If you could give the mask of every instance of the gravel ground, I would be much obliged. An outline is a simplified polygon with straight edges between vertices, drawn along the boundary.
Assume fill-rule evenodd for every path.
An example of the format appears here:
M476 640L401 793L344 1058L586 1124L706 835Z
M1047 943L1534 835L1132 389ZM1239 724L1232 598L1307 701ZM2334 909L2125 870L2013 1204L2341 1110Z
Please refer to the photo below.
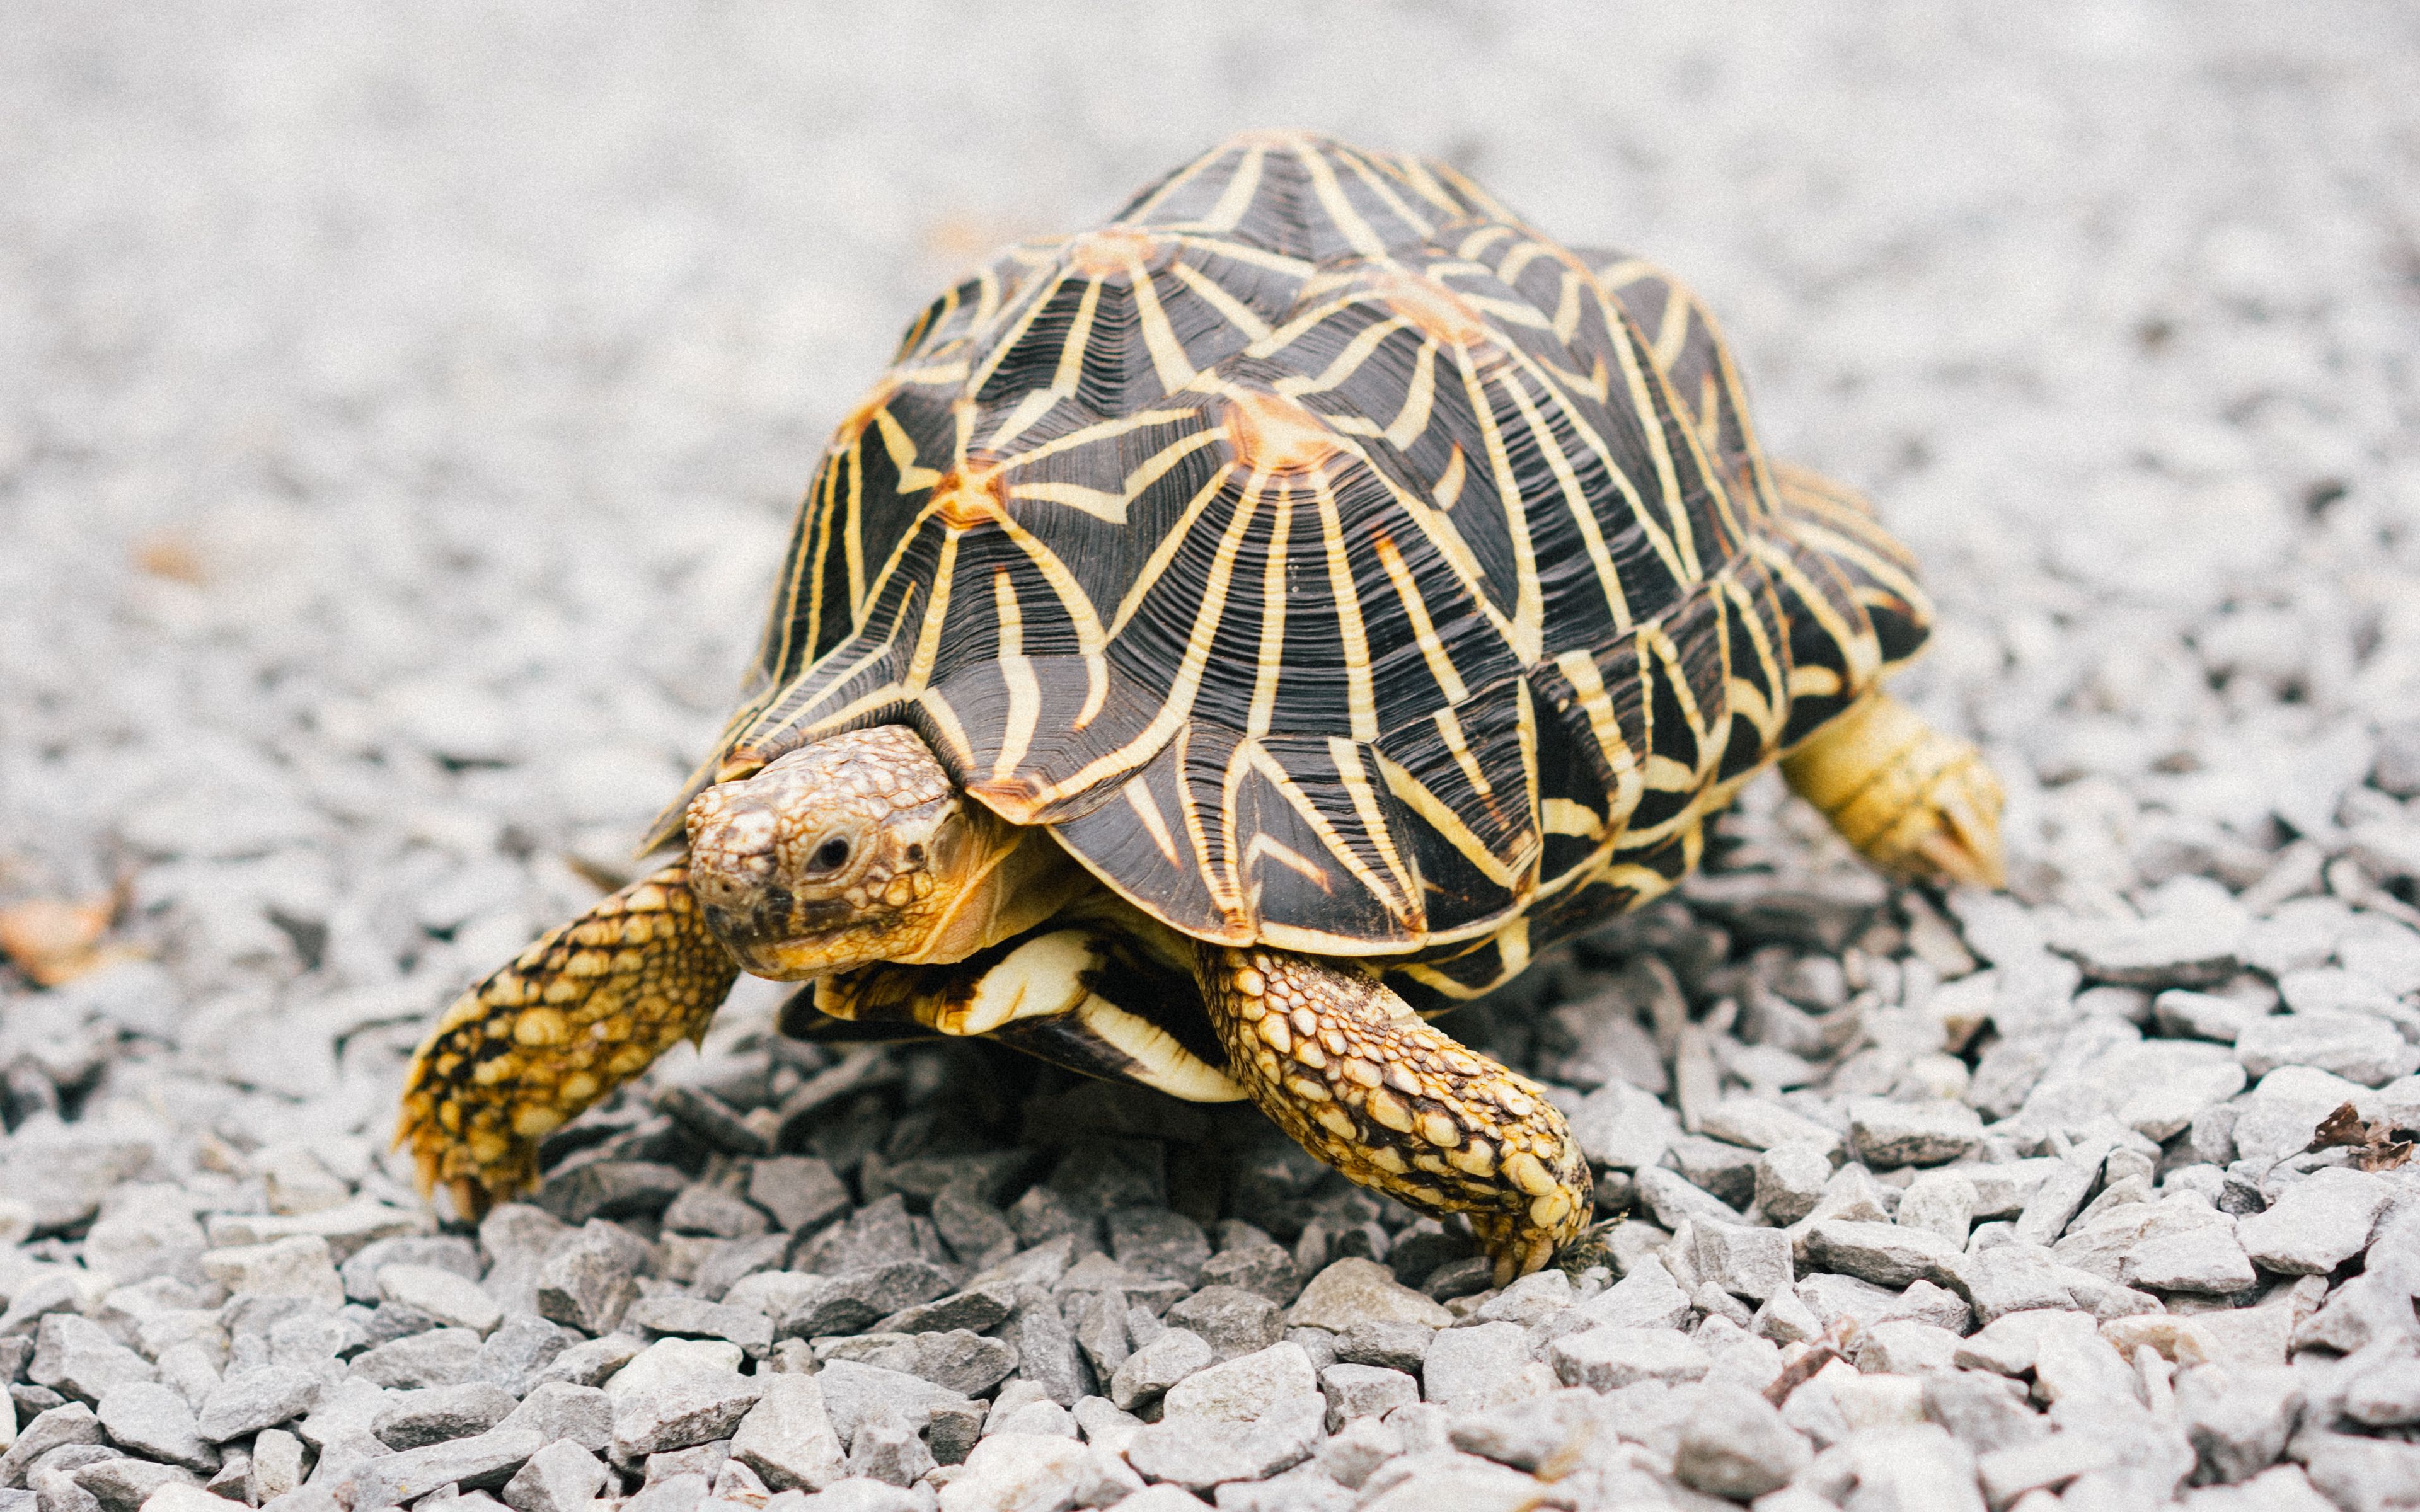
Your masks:
M2420 347L2420 26L2396 4L1558 8L1423 5L811 8L319 4L7 8L0 30L0 919L19 965L0 972L0 1512L209 1512L205 1494L310 1512L436 1503L566 1512L600 1494L655 1512L721 1502L826 1512L1570 1507L2363 1509L2420 1504L2420 1170L2362 1134L2420 1122L2420 397L2410 355ZM1615 1212L1605 1264L1489 1290L1462 1237L1341 1183L1244 1110L1177 1105L966 1046L838 1053L772 1039L773 986L745 983L705 1043L554 1139L546 1188L472 1229L437 1224L385 1146L402 1061L436 1009L539 929L581 908L720 725L799 488L827 431L933 286L996 240L1082 224L1229 130L1291 123L1452 159L1570 240L1625 245L1679 268L1728 321L1772 449L1866 486L1927 559L1945 625L1910 696L1983 740L2010 788L2011 893L1932 898L1885 888L1769 782L1727 825L1714 871L1449 1023L1561 1090ZM2353 1145L2309 1152L2316 1126L2348 1103Z

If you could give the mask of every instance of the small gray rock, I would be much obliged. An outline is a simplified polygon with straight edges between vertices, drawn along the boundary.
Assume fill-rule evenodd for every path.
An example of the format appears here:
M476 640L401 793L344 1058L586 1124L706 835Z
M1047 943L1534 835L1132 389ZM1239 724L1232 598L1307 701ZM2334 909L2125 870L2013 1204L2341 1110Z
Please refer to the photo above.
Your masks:
M5 1454L0 1454L0 1489L23 1487L26 1473L34 1462L54 1450L70 1444L98 1445L105 1441L104 1429L91 1409L79 1401L45 1410L23 1426Z
M1479 1412L1459 1415L1450 1424L1448 1439L1456 1449L1557 1481L1578 1466L1596 1431L1601 1398L1585 1388L1568 1388L1502 1404Z
M852 1440L846 1465L847 1477L874 1480L904 1488L911 1486L938 1465L914 1427L902 1416L893 1412L881 1414L861 1424Z
M1829 1219L1816 1222L1807 1234L1809 1263L1889 1288L1900 1288L1918 1279L1944 1280L1945 1263L1960 1257L1960 1249L1935 1232L1885 1223Z
M615 1224L595 1218L555 1242L540 1267L535 1291L536 1311L546 1319L591 1335L606 1335L619 1322L622 1314L638 1296L637 1279L649 1259L645 1244Z
M196 1414L183 1396L167 1385L131 1380L109 1388L98 1405L98 1416L110 1440L133 1454L208 1474L220 1467L221 1456L199 1434Z
M1384 1320L1367 1320L1332 1338L1335 1362L1377 1366L1417 1375L1436 1330L1420 1324Z
M1282 1338L1284 1324L1280 1305L1264 1295L1230 1285L1208 1285L1170 1307L1164 1319L1172 1327L1189 1330L1202 1337L1212 1349L1214 1360L1222 1362L1269 1348Z
M1518 1323L1494 1322L1441 1331L1432 1341L1422 1362L1423 1399L1457 1412L1482 1410L1497 1405L1517 1390L1524 1371L1531 1361L1528 1331Z
M1957 1102L1904 1103L1879 1098L1853 1099L1849 1107L1851 1142L1862 1162L1880 1169L1943 1165L1972 1153L1982 1142L1982 1122L1976 1109Z
M2379 1176L2346 1168L2322 1168L2286 1187L2268 1210L2237 1220L2236 1237L2253 1262L2265 1270L2283 1274L2325 1274L2364 1248L2392 1192L2388 1182Z
M672 1336L721 1339L737 1345L752 1358L763 1358L773 1343L773 1323L762 1313L744 1307L709 1303L695 1297L666 1294L637 1299L622 1314L622 1326L649 1337Z
M540 1373L567 1349L583 1341L580 1335L531 1313L511 1313L483 1342L472 1379L494 1382L517 1396L525 1396Z
M1791 1286L1794 1279L1792 1248L1789 1236L1776 1229L1758 1228L1705 1221L1693 1223L1694 1245L1691 1257L1699 1277L1732 1294L1761 1301Z
M1219 1251L1203 1263L1199 1279L1203 1288L1223 1284L1260 1294L1282 1308L1291 1305L1303 1290L1304 1280L1290 1253L1282 1247L1264 1241Z
M605 1452L611 1441L613 1404L608 1393L596 1387L555 1381L538 1384L496 1426L501 1428L528 1428L537 1431L548 1443L569 1441L597 1455Z
M606 1485L611 1472L591 1451L575 1443L558 1440L533 1455L501 1489L502 1501L516 1512L584 1512Z
M416 1500L450 1483L466 1489L501 1488L545 1445L534 1431L491 1432L386 1456L358 1467L348 1477L349 1499L342 1489L331 1488L357 1512L366 1512Z
M138 1512L145 1502L163 1486L198 1487L201 1481L193 1472L179 1467L124 1458L115 1458L83 1467L71 1473L76 1486L93 1497L105 1512Z
M1280 1405L1250 1424L1213 1419L1191 1419L1150 1425L1137 1430L1125 1453L1126 1460L1148 1480L1177 1483L1201 1492L1229 1481L1263 1479L1300 1462L1316 1448L1323 1434L1326 1405L1324 1397L1314 1395Z
M711 1183L698 1182L686 1187L664 1211L661 1219L662 1232L736 1239L764 1234L769 1227L766 1213L736 1194Z
M781 1229L809 1234L849 1211L852 1202L847 1189L826 1161L806 1157L785 1156L757 1160L752 1164L746 1194L749 1200L768 1212Z
M1301 1345L1281 1341L1259 1350L1195 1371L1167 1389L1163 1402L1166 1419L1197 1418L1251 1422L1282 1402L1320 1392L1318 1374Z
M1650 1166L1634 1173L1638 1196L1664 1227L1676 1232L1682 1224L1692 1219L1740 1225L1744 1215L1719 1198L1689 1182L1677 1172Z
M1814 1453L1805 1439L1784 1423L1780 1412L1759 1393L1727 1382L1710 1382L1702 1389L1683 1422L1672 1470L1677 1478L1697 1491L1745 1502L1788 1484L1810 1463Z
M88 1404L97 1404L111 1387L123 1382L152 1382L159 1379L154 1365L109 1336L97 1323L72 1313L54 1312L40 1319L37 1344L27 1374L30 1381Z
M490 1382L480 1381L394 1393L371 1425L371 1432L394 1450L411 1449L482 1433L502 1423L516 1411L517 1404L509 1393Z
M1205 1340L1185 1329L1170 1329L1143 1347L1135 1350L1116 1370L1108 1394L1113 1405L1128 1412L1164 1394L1186 1378L1212 1365L1213 1353Z
M1550 1362L1562 1383L1606 1393L1650 1380L1673 1383L1700 1380L1712 1366L1714 1359L1706 1349L1688 1337L1668 1330L1627 1328L1606 1324L1555 1340L1549 1350Z
M2366 1087L2380 1087L2420 1069L2420 1046L2407 1042L2386 1020L2360 1012L2286 1012L2247 1023L2236 1041L2236 1052L2247 1073L2257 1079L2281 1067L2301 1067L2324 1072Z
M1754 1201L1757 1208L1771 1223L1794 1224L1810 1213L1835 1170L1825 1149L1812 1141L1796 1141L1772 1147L1758 1157L1755 1167Z
M1419 1380L1404 1371L1369 1365L1336 1364L1319 1373L1320 1387L1328 1404L1326 1426L1331 1435L1351 1419L1381 1417L1397 1407L1420 1400Z
M1958 1249L1965 1247L1978 1197L1975 1181L1963 1172L1950 1169L1931 1169L1917 1176L1903 1192L1893 1220L1902 1227L1924 1228L1938 1234Z
M2175 1410L2207 1476L2226 1484L2242 1481L2275 1463L2283 1455L2304 1393L2294 1373L2285 1369L2231 1370L2211 1365L2184 1370L2175 1382Z
M1399 1283L1386 1267L1364 1257L1339 1259L1316 1273L1286 1315L1289 1326L1324 1328L1340 1335L1362 1321L1411 1322L1433 1328L1446 1328L1456 1319L1439 1303Z
M197 1432L207 1441L217 1444L287 1422L313 1409L329 1384L324 1377L306 1369L264 1365L248 1370L229 1370L205 1399L197 1414Z
M726 1371L696 1373L633 1391L615 1399L611 1458L625 1465L650 1455L729 1437L763 1394L766 1382L778 1377L752 1378Z
M1093 1390L1096 1380L1079 1350L1078 1342L1058 1305L1047 1297L1018 1306L999 1335L1017 1351L1020 1376L1043 1387L1053 1400L1069 1407Z
M845 1443L852 1439L861 1421L894 1411L921 1428L935 1412L964 1403L965 1397L919 1378L893 1370L845 1361L832 1361L814 1377L822 1389L825 1407L834 1430Z
M630 1335L616 1334L569 1346L539 1370L531 1389L552 1382L587 1386L600 1385L643 1351L645 1344Z
M2252 1263L2229 1226L2211 1225L2146 1238L2125 1252L2118 1278L2126 1285L2160 1291L2231 1294L2251 1287L2257 1279Z
M504 1320L504 1311L476 1282L442 1266L397 1263L381 1268L377 1276L382 1299L421 1311L442 1326L465 1328L485 1336Z
M477 1377L483 1345L479 1335L471 1330L438 1328L380 1345L354 1357L349 1367L351 1375L391 1389L412 1389L456 1384Z
M1924 1411L1928 1419L1942 1426L1974 1453L1980 1455L2031 1442L2051 1431L2051 1425L2024 1404L2022 1386L2002 1378L1976 1371L1955 1370L1928 1376L1922 1384Z
M266 1429L256 1436L244 1489L246 1496L256 1505L263 1505L296 1489L302 1484L304 1468L304 1444L296 1435L278 1429Z

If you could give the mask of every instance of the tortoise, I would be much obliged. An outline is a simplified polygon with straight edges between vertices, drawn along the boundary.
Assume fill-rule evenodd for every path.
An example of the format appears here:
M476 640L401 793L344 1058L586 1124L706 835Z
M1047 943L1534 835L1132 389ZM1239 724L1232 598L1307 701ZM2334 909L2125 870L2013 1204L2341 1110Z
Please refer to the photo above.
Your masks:
M1926 641L1932 614L1911 557L1854 492L1762 455L1718 328L1683 284L1635 256L1559 246L1450 166L1286 131L1235 136L1145 190L1097 229L1013 247L918 315L874 389L840 424L803 501L752 672L721 738L642 848L683 854L536 942L451 1006L411 1066L398 1139L469 1216L535 1182L539 1139L707 1022L739 972L805 982L783 1026L996 1038L1067 1067L1204 1102L1249 1098L1318 1158L1427 1213L1464 1214L1503 1279L1540 1266L1590 1222L1590 1177L1562 1117L1537 1084L1452 1041L1426 1016L1506 982L1547 946L1669 889L1700 857L1706 820L1772 762L1877 867L1910 879L1998 885L2000 789L1978 753L1879 689Z

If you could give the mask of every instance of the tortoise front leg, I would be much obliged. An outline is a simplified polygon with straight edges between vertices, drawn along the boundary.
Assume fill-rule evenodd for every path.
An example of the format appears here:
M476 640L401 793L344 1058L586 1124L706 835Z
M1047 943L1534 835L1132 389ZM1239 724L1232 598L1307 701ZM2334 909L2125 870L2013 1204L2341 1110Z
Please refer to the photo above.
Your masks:
M407 1075L396 1141L412 1149L423 1195L443 1182L467 1219L536 1184L539 1140L644 1068L679 1039L699 1037L738 974L730 955L707 930L690 887L686 858L613 893L572 922L547 934L454 1002L416 1054Z
M1237 949L1203 945L1198 952L1197 975L1215 1028L1228 1052L1229 1072L1290 1136L1349 1178L1436 1216L1463 1212L1495 1261L1498 1285L1539 1268L1586 1227L1592 1210L1589 1171L1561 1115L1534 1083L1457 1042L1419 1017L1404 1000L1358 966L1264 948Z

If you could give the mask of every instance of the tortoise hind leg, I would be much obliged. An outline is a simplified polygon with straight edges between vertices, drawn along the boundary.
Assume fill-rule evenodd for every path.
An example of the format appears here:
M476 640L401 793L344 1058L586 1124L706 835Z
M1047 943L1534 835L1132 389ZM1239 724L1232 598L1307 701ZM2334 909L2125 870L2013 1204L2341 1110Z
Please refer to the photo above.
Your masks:
M1562 1117L1535 1084L1459 1043L1418 1016L1403 999L1360 967L1270 949L1237 949L1201 945L1196 971L1212 1022L1228 1052L1229 1072L1288 1134L1344 1175L1431 1214L1465 1213L1495 1261L1498 1285L1543 1266L1588 1224L1591 1208L1590 1173Z
M410 1145L424 1195L442 1182L468 1219L536 1183L539 1140L646 1066L679 1039L700 1036L738 973L731 958L707 929L688 883L686 859L658 871L600 901L580 918L545 935L454 1003L418 1050L407 1074L396 1144Z
M2004 794L1976 747L1932 727L1908 706L1878 690L1869 693L1810 736L1781 764L1792 789L1815 806L1874 866L1899 876L1997 888L2005 880L1999 822Z

